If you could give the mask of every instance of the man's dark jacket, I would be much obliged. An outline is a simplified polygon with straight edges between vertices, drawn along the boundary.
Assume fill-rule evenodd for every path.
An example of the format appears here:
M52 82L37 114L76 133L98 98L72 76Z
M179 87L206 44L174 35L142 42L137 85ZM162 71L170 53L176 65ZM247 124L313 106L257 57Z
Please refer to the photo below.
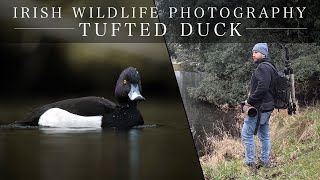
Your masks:
M272 111L274 108L274 99L272 94L274 87L274 81L276 73L269 64L263 63L261 62L268 62L272 64L273 66L273 63L270 58L265 58L261 60L259 60L256 64L257 66L253 74L252 74L250 86L250 95L248 99L247 100L248 103L256 108L261 110L263 112Z

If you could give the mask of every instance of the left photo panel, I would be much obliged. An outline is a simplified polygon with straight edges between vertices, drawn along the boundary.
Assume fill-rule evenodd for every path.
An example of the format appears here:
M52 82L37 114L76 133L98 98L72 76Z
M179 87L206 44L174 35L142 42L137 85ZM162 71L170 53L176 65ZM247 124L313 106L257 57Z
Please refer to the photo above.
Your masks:
M163 179L188 179L193 180L204 179L196 151L172 66L163 37L150 41L131 38L126 39L121 33L127 33L120 29L118 37L106 37L111 30L106 30L104 39L90 33L103 33L103 26L99 26L99 31L88 30L87 39L83 37L84 30L75 25L82 23L110 23L118 18L106 19L89 18L92 15L84 13L88 18L73 18L72 7L102 7L111 7L111 4L93 4L101 1L95 1L90 4L80 1L71 3L27 0L23 2L6 1L1 2L0 35L1 44L0 63L1 84L0 93L0 179L21 180L19 179L50 180L62 179L75 180L100 179L134 180ZM121 10L121 6L154 6L154 2L147 0L130 4L118 1L113 3L114 10ZM41 18L50 13L39 7L61 7L62 18ZM136 23L147 22L151 19L137 18ZM131 33L140 32L140 29L135 29ZM159 21L156 17L151 21Z

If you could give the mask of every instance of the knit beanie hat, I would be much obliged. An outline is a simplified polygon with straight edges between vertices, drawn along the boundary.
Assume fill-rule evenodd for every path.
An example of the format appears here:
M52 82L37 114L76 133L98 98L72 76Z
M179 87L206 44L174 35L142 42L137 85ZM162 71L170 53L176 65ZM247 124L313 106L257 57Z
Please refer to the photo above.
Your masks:
M269 56L268 48L267 43L258 43L253 47L252 51L257 51L263 54L267 57Z

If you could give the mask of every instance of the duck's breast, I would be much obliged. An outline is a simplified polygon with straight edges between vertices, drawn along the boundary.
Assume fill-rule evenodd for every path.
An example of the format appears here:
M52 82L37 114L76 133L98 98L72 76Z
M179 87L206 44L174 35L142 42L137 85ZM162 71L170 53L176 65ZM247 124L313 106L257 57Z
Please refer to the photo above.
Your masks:
M73 114L65 110L58 108L51 108L41 115L39 119L39 123L37 123L41 126L52 127L58 127L75 128L90 127L97 128L101 128L102 118L102 116L82 116L75 114Z

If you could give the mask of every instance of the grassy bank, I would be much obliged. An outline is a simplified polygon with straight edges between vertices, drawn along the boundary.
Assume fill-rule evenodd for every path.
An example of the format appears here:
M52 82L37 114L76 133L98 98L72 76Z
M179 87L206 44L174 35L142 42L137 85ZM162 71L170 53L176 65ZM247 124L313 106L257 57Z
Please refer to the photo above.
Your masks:
M280 112L274 111L270 121L271 151L271 161L276 164L276 167L270 168L260 168L257 175L252 175L247 168L243 165L244 151L244 147L240 138L233 138L227 135L221 138L213 137L208 137L208 149L211 149L208 154L200 158L201 163L206 179L320 179L320 107L308 108L303 110L297 115L289 116L284 112ZM260 148L260 144L257 137L255 137L257 148L257 154L259 157Z

